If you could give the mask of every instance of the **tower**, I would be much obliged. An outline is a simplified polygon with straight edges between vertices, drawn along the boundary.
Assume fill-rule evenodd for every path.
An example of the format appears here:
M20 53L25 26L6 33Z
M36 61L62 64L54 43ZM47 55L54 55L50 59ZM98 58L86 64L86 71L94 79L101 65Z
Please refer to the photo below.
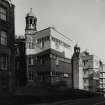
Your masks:
M77 46L77 43L74 48L74 56L79 57L80 51L80 47Z
M36 49L36 41L35 37L37 29L36 27L37 21L37 19L35 15L33 14L32 9L31 7L29 14L28 12L25 19L26 20L25 35L25 49L26 57L27 63L26 61L27 65L27 69L26 67L27 71L27 75L28 77L26 78L30 78L29 77L28 75L32 75L33 77L33 73L31 70L29 73L29 64L30 66L29 62L31 62L32 64L33 60L32 53L36 51L35 47Z
M27 55L27 52L32 52L34 48L35 45L34 42L35 44L34 37L37 30L36 26L37 20L36 16L33 14L32 9L33 8L30 8L30 12L28 13L27 14L25 20L26 18L26 24L25 31L26 45L26 53ZM29 50L31 51L27 51L27 50Z
M83 74L82 61L80 54L80 47L77 46L77 43L74 48L74 53L72 59L72 71L73 75L72 73L73 77L73 87L76 89L83 89Z
M30 8L30 12L28 14L27 12L26 19L26 23L25 34L34 34L37 30L36 26L37 22L37 18L35 16L32 11L32 8Z

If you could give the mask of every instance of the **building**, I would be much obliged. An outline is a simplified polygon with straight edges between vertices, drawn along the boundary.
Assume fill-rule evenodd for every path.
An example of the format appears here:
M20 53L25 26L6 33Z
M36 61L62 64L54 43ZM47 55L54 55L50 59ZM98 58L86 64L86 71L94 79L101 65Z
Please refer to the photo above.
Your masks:
M77 44L74 48L74 53L72 58L73 78L73 87L77 89L80 89L90 91L96 92L98 90L99 82L99 77L100 65L100 61L98 57L94 55L89 54L89 52L85 51L81 53L80 51L80 47L77 46Z
M100 66L101 64L100 73L100 79L99 92L103 94L104 96L105 94L105 63L104 65L101 61L100 64L101 62Z
M61 82L69 86L72 86L72 78L71 61L71 49L72 41L68 38L59 32L53 27L49 27L45 29L39 31L38 32L36 27L37 21L37 19L32 12L32 8L28 14L27 13L26 20L25 36L26 38L26 46L27 64L27 71L28 83L31 83L35 85L45 85L47 84L52 85Z
M14 85L13 85L15 81L14 82L15 78L14 76L15 66L15 59L14 52L15 54L14 47L15 35L15 31L14 26L15 28L14 15L14 5L7 0L0 0L0 90L11 90Z
M15 84L16 82L16 87L21 87L26 86L27 79L26 75L27 77L26 70L26 61L25 46L25 38L24 37L20 37L20 36L16 38L15 45L15 72L16 80Z
M73 82L72 80L73 86L73 88L78 89L83 89L83 73L82 60L80 58L80 47L77 46L77 44L74 48L74 53L72 57L72 72L73 80L72 78Z

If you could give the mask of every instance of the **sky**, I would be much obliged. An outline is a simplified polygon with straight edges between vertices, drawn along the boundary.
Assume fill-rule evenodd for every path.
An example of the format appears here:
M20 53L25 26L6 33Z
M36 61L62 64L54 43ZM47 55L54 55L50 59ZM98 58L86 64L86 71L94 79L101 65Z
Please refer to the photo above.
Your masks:
M53 26L59 31L73 40L73 43L78 43L79 47L80 46L82 51L85 50L89 51L92 54L94 54L100 58L105 63L105 21L105 0L12 0L12 1L15 5L15 21L16 25L15 26L15 30L17 35L24 35L25 31L24 32L25 26L25 19L26 15L30 10L31 7L33 11L33 12L37 18L37 30L41 30L50 26Z

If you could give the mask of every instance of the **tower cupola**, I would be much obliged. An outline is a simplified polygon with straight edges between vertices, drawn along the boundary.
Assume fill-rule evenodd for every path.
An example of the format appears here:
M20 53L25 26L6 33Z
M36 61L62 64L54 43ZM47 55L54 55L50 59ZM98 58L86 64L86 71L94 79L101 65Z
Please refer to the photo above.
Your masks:
M29 13L27 13L26 18L26 26L25 30L30 30L37 31L36 25L37 23L37 19L35 15L33 14L32 9L33 8L31 8Z
M80 53L80 47L78 47L77 43L74 48L74 54L78 56Z

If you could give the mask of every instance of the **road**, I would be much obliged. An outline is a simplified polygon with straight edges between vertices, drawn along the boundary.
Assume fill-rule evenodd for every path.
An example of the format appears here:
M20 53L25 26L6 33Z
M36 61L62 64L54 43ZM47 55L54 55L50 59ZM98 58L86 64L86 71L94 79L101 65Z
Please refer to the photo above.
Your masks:
M52 103L38 104L30 104L33 105L105 105L105 98L103 98L95 97L95 98L81 99L73 100L69 100L57 102Z

